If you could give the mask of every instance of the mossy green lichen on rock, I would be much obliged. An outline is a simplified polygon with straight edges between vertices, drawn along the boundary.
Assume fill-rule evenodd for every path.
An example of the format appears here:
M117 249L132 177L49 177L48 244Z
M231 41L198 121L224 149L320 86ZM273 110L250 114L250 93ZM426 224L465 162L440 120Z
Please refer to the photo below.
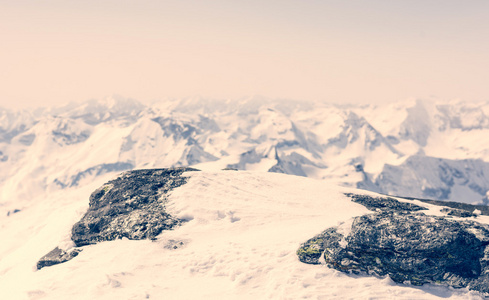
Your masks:
M298 256L300 261L305 263L312 264L319 264L319 261L322 254L325 253L325 258L327 254L325 252L330 249L339 247L339 243L343 236L337 232L336 228L330 228L320 234L319 234L302 244L300 248L296 252Z
M113 186L110 184L105 184L103 187L104 194L105 193L107 193Z
M297 250L297 254L302 262L313 264L317 264L319 263L319 259L321 255L324 250L323 241L323 239L319 237L310 240L305 243Z

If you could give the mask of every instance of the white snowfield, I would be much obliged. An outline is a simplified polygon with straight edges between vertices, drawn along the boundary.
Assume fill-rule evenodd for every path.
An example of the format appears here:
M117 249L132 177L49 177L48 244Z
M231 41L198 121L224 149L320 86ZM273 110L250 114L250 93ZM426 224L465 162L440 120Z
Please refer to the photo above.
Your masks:
M396 284L388 277L382 278L348 275L322 265L306 265L298 260L296 252L300 244L327 228L344 222L346 226L351 218L370 212L364 206L351 202L343 192L372 193L330 185L320 180L283 174L245 171L221 171L217 172L187 172L183 174L190 177L188 183L172 191L167 206L170 213L190 221L171 231L165 231L155 240L118 240L87 246L77 257L65 263L36 270L36 261L56 246L67 249L73 246L70 237L71 226L87 211L89 193L109 178L102 178L82 189L57 191L32 201L32 205L8 217L0 216L0 299L482 299L481 294L464 289L454 289L442 286L425 285L421 287ZM488 217L481 216L476 220L488 223Z

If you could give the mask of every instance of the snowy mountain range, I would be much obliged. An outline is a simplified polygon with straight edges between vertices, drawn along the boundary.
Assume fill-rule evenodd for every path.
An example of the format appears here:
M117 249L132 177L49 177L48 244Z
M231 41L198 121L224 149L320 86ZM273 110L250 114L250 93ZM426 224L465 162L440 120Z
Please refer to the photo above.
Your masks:
M0 243L0 299L83 299L178 298L237 299L262 298L277 299L322 298L331 299L380 298L429 299L435 298L480 299L486 296L486 247L489 236L489 220L484 206L442 207L416 201L383 197L372 192L409 197L435 199L487 205L489 185L489 149L485 139L489 132L489 103L440 103L416 100L382 106L349 106L264 99L257 97L232 101L196 99L173 100L147 105L128 99L114 97L103 100L29 111L0 110L0 238L7 243ZM395 271L397 264L385 269L378 264L404 263L402 259L363 251L363 237L385 235L383 251L390 253L390 243L407 242L414 251L431 247L429 243L419 243L419 234L438 248L424 255L442 255L447 262L446 268L433 268L414 252L402 258L413 263L424 275L421 279L407 268L405 273ZM183 181L171 185L155 180L145 189L136 181L121 185L112 180L125 170L177 167L191 166L203 172L185 172ZM161 232L143 222L148 218L164 227L170 225L159 219L161 211L172 217L174 228ZM477 258L466 263L464 245L475 244L471 251ZM91 213L97 209L109 215L97 223ZM116 215L134 208L143 203L146 211L132 210L127 218ZM328 258L323 247L335 246L335 260ZM67 262L52 267L51 257L57 255ZM359 250L368 256L350 257L349 248ZM367 272L360 275L344 274L343 259L351 272ZM128 201L117 204L112 197L116 192ZM82 234L87 233L95 242L87 242ZM98 235L108 226L107 238ZM106 199L107 205L97 204L96 199ZM406 212L405 205L415 207L414 212ZM123 173L122 179L141 171ZM223 169L248 170L244 172L220 171ZM366 263L357 267L355 258ZM299 261L319 263L307 266ZM363 226L373 221L379 226ZM122 227L123 233L111 231ZM406 280L421 287L410 286Z
M2 214L28 204L31 199L62 189L81 187L128 169L192 166L205 170L233 169L284 173L321 179L347 186L356 187L386 194L472 203L486 203L489 186L489 103L438 102L415 100L386 105L348 106L269 99L254 97L238 100L211 100L198 98L166 101L147 106L130 99L113 97L98 101L93 101L61 107L22 111L0 110L0 189Z

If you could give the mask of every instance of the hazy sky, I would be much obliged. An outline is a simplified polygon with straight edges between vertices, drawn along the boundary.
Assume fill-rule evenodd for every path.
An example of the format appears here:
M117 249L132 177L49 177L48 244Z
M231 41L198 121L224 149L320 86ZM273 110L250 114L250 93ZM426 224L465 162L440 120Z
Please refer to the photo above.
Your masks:
M489 100L489 1L417 0L352 1L302 0L237 1L229 0L190 1L96 0L73 1L61 0L44 1L0 0L0 106L19 107L59 104L116 94L144 101L150 101L167 97L201 96L223 98L234 98L254 94L277 97L360 103L397 101L410 97L437 97L441 99Z

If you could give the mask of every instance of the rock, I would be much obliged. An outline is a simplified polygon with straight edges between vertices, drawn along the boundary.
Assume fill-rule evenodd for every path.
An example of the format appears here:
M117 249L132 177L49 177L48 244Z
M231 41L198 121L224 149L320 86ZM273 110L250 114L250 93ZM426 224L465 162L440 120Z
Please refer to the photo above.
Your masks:
M174 250L182 248L186 246L188 242L187 240L176 240L170 239L164 244L164 248L170 250Z
M319 235L307 241L306 243L302 244L297 253L300 261L305 263L312 264L319 264L319 259L326 249L330 250L333 249L340 249L339 242L345 237L337 232L336 228L330 228L325 231Z
M148 239L153 238L160 234L163 230L167 230L179 225L181 221L165 212L166 194L173 189L186 183L187 178L180 176L184 171L196 171L190 168L172 169L136 170L123 173L120 177L108 182L92 193L89 199L89 209L82 219L72 227L72 239L77 246L82 246L125 237L129 239Z
M456 220L450 217L429 216L421 212L423 208L413 204L398 201L392 198L385 198L348 194L353 201L364 205L375 213L369 214L354 218L350 231L345 237L337 227L330 228L303 244L297 252L300 262L318 264L322 254L327 265L338 270L349 273L383 276L389 275L394 282L421 285L427 283L448 285L457 288L465 287L485 293L489 293L489 225L467 220ZM453 209L454 214L465 213Z
M40 270L41 268L54 265L68 261L77 256L82 250L83 249L74 248L70 250L67 252L63 250L58 247L57 247L51 251L40 259L37 264L37 269Z
M460 209L444 208L440 210L440 211L447 214L449 216L453 216L465 218L473 217L477 217L477 215L473 213L463 210Z
M165 210L165 206L167 194L175 188L186 183L187 178L180 175L186 171L197 171L196 169L186 168L177 168L175 169L160 169L128 171L94 191L89 198L89 208L85 215L72 228L72 239L77 247L85 246L99 242L119 239L124 237L135 240L140 239L153 239L164 230L169 230L185 221L176 218L168 214ZM77 248L67 252L57 247L41 258L37 264L38 269L68 261L77 255L83 249ZM176 249L184 246L184 242L174 242L171 247Z
M13 209L15 210L9 211L7 212L7 216L10 216L17 213L21 211L22 210L17 209Z
M439 201L437 200L419 199L405 197L401 197L408 200L417 200L431 204L440 206L453 208L466 211L470 213L474 213L475 210L479 211L479 214L484 215L489 215L489 206L485 205L476 205L456 202L448 201Z
M350 197L352 201L361 204L366 207L370 210L383 209L391 209L399 211L411 211L428 210L425 208L411 203L405 202L401 202L390 197L373 197L366 195L360 195L348 193L347 192L346 196Z

